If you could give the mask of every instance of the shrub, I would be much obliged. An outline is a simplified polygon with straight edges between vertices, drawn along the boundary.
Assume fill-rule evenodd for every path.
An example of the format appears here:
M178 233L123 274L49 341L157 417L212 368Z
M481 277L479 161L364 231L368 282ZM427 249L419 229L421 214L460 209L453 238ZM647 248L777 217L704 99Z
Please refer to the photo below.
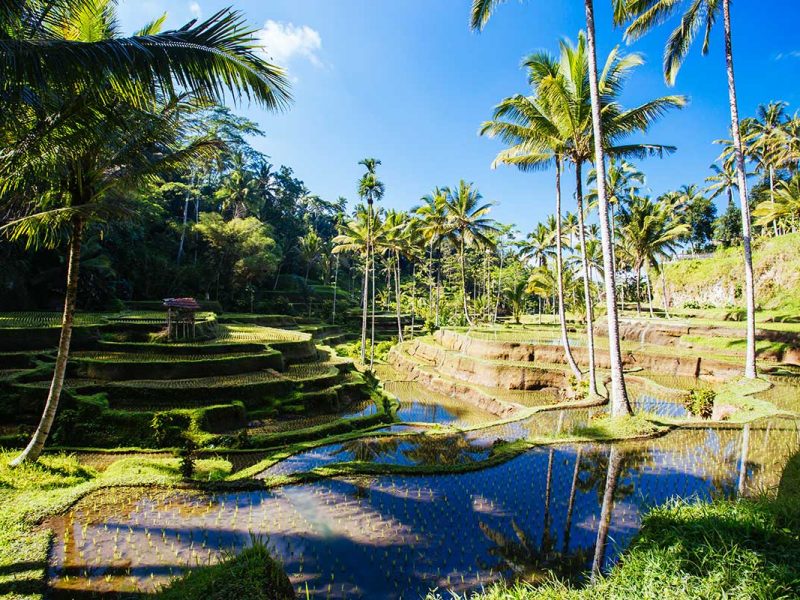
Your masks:
M685 405L690 414L694 416L698 416L704 419L709 419L712 415L716 394L712 389L693 388L685 401Z
M184 438L184 433L188 428L190 424L191 418L188 414L180 412L165 411L155 413L152 418L151 423L154 439L158 445L164 447L182 445Z
M184 441L183 446L179 452L180 463L179 467L182 477L187 480L191 479L194 475L196 464L196 460L197 444L188 436L184 435Z

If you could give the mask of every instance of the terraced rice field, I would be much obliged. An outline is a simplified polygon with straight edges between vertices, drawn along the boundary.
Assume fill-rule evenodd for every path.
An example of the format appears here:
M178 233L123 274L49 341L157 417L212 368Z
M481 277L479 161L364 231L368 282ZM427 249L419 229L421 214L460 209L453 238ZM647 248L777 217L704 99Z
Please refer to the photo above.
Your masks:
M496 467L459 475L338 479L257 492L220 493L121 491L87 497L58 522L51 571L56 590L154 589L190 564L214 562L224 550L248 545L251 533L265 536L286 567L299 594L319 598L382 598L415 597L434 587L473 588L521 567L532 573L548 566L563 575L574 575L590 563L598 537L603 492L608 485L614 489L608 540L604 540L604 565L612 563L636 531L644 508L675 496L706 498L741 494L776 485L782 463L800 448L797 420L772 420L751 426L748 431L707 429L677 431L655 441L615 447L591 444L538 448ZM320 457L305 455L304 464L286 463L281 469L306 468L331 456L365 453L393 456L365 441L360 447L320 450ZM606 476L611 460L619 467L619 476L610 482ZM532 552L518 554L522 543L532 544ZM406 451L398 441L393 455Z

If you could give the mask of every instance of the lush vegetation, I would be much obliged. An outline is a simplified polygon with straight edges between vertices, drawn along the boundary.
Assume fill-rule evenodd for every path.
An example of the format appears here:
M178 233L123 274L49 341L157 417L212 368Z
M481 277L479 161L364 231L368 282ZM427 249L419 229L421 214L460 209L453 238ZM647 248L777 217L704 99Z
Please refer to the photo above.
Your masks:
M648 139L652 125L688 103L680 94L646 99L633 107L622 102L644 57L616 48L598 57L593 0L584 0L586 29L559 43L556 54L539 51L523 58L526 81L489 111L478 132L505 144L492 166L553 170L552 213L528 233L494 220L490 203L468 177L419 192L419 205L408 212L391 209L378 157L366 157L348 198L319 198L288 165L277 165L250 144L261 128L225 106L233 97L275 112L290 106L289 82L282 68L266 60L242 15L228 8L169 32L160 18L123 38L113 0L15 0L0 9L0 235L0 311L0 342L0 445L0 488L0 593L15 598L45 594L51 533L42 520L67 510L92 491L130 486L199 490L271 487L340 476L460 474L508 462L534 447L548 444L546 527L555 445L656 438L682 426L704 426L719 405L731 427L741 423L742 493L751 423L762 416L796 415L764 394L774 382L796 391L795 369L773 364L800 350L795 328L756 338L756 311L774 323L797 322L800 288L800 117L783 102L768 102L740 120L734 83L729 0L685 2L614 0L614 19L631 41L672 17L681 17L665 48L664 77L673 83L698 30L724 29L731 139L717 140L721 152L703 182L676 181L675 189L653 197L639 163L677 149ZM603 469L596 463L590 479L606 472L596 554L585 586L556 580L502 583L469 598L789 598L800 595L800 523L797 458L788 465L777 494L703 504L679 500L651 510L620 564L603 575L604 546L625 460L612 443ZM290 598L296 591L263 540L255 538L245 551L185 574L154 595L163 598ZM492 419L479 425L396 422L400 404L384 392L374 374L395 360L431 386L484 407ZM692 376L690 386L662 387L679 416L634 410L633 378L650 391L660 385L630 358ZM163 327L162 297L196 297L189 339L176 340ZM466 329L462 345L507 337L499 354L446 350L434 335ZM665 320L680 314L716 328L721 320L745 323L745 336L697 334ZM472 0L471 28L486 28L501 0ZM679 339L666 358L643 339L653 324ZM623 316L649 320L633 349L620 324ZM87 467L87 455L131 454L102 468ZM756 353L769 364L774 379L756 378ZM716 385L697 384L703 364ZM732 377L731 361L744 362L743 378ZM579 446L570 502L579 484ZM518 359L525 343L541 355ZM723 214L717 214L716 199L727 199ZM79 450L84 459L55 452Z

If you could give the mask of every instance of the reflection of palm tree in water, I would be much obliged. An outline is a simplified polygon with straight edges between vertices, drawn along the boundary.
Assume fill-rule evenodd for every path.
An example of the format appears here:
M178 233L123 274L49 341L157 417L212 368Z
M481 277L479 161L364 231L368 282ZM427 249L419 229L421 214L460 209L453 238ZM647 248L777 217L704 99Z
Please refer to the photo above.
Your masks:
M400 440L394 437L378 438L356 439L343 443L340 449L334 453L336 455L348 453L352 454L355 461L370 462L375 460L382 456L396 451L399 446Z
M402 451L405 457L417 464L429 464L452 465L475 461L483 458L486 452L486 448L473 444L462 435L431 436L423 434L418 436L411 436L407 438L411 444L411 447Z
M649 449L637 448L623 449L617 444L610 444L607 452L601 448L588 453L585 457L578 456L576 469L581 471L575 479L576 488L586 493L596 488L601 509L600 521L592 568L592 578L598 574L604 561L608 535L614 502L628 497L636 491L633 482L629 480L634 472L639 472L653 460ZM571 514L568 509L568 527L571 527ZM583 473L587 474L585 478L580 477Z

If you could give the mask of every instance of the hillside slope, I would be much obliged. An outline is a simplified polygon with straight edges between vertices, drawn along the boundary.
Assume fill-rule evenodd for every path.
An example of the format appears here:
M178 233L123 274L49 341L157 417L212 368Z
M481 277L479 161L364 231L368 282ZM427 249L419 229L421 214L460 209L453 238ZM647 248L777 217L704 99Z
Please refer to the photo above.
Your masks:
M666 265L668 292L672 306L680 308L687 304L708 305L719 308L743 305L741 297L744 284L743 251L741 247L718 250L711 258L677 261ZM756 288L756 303L759 309L800 313L800 232L775 238L759 238L754 241L753 250L754 271Z

